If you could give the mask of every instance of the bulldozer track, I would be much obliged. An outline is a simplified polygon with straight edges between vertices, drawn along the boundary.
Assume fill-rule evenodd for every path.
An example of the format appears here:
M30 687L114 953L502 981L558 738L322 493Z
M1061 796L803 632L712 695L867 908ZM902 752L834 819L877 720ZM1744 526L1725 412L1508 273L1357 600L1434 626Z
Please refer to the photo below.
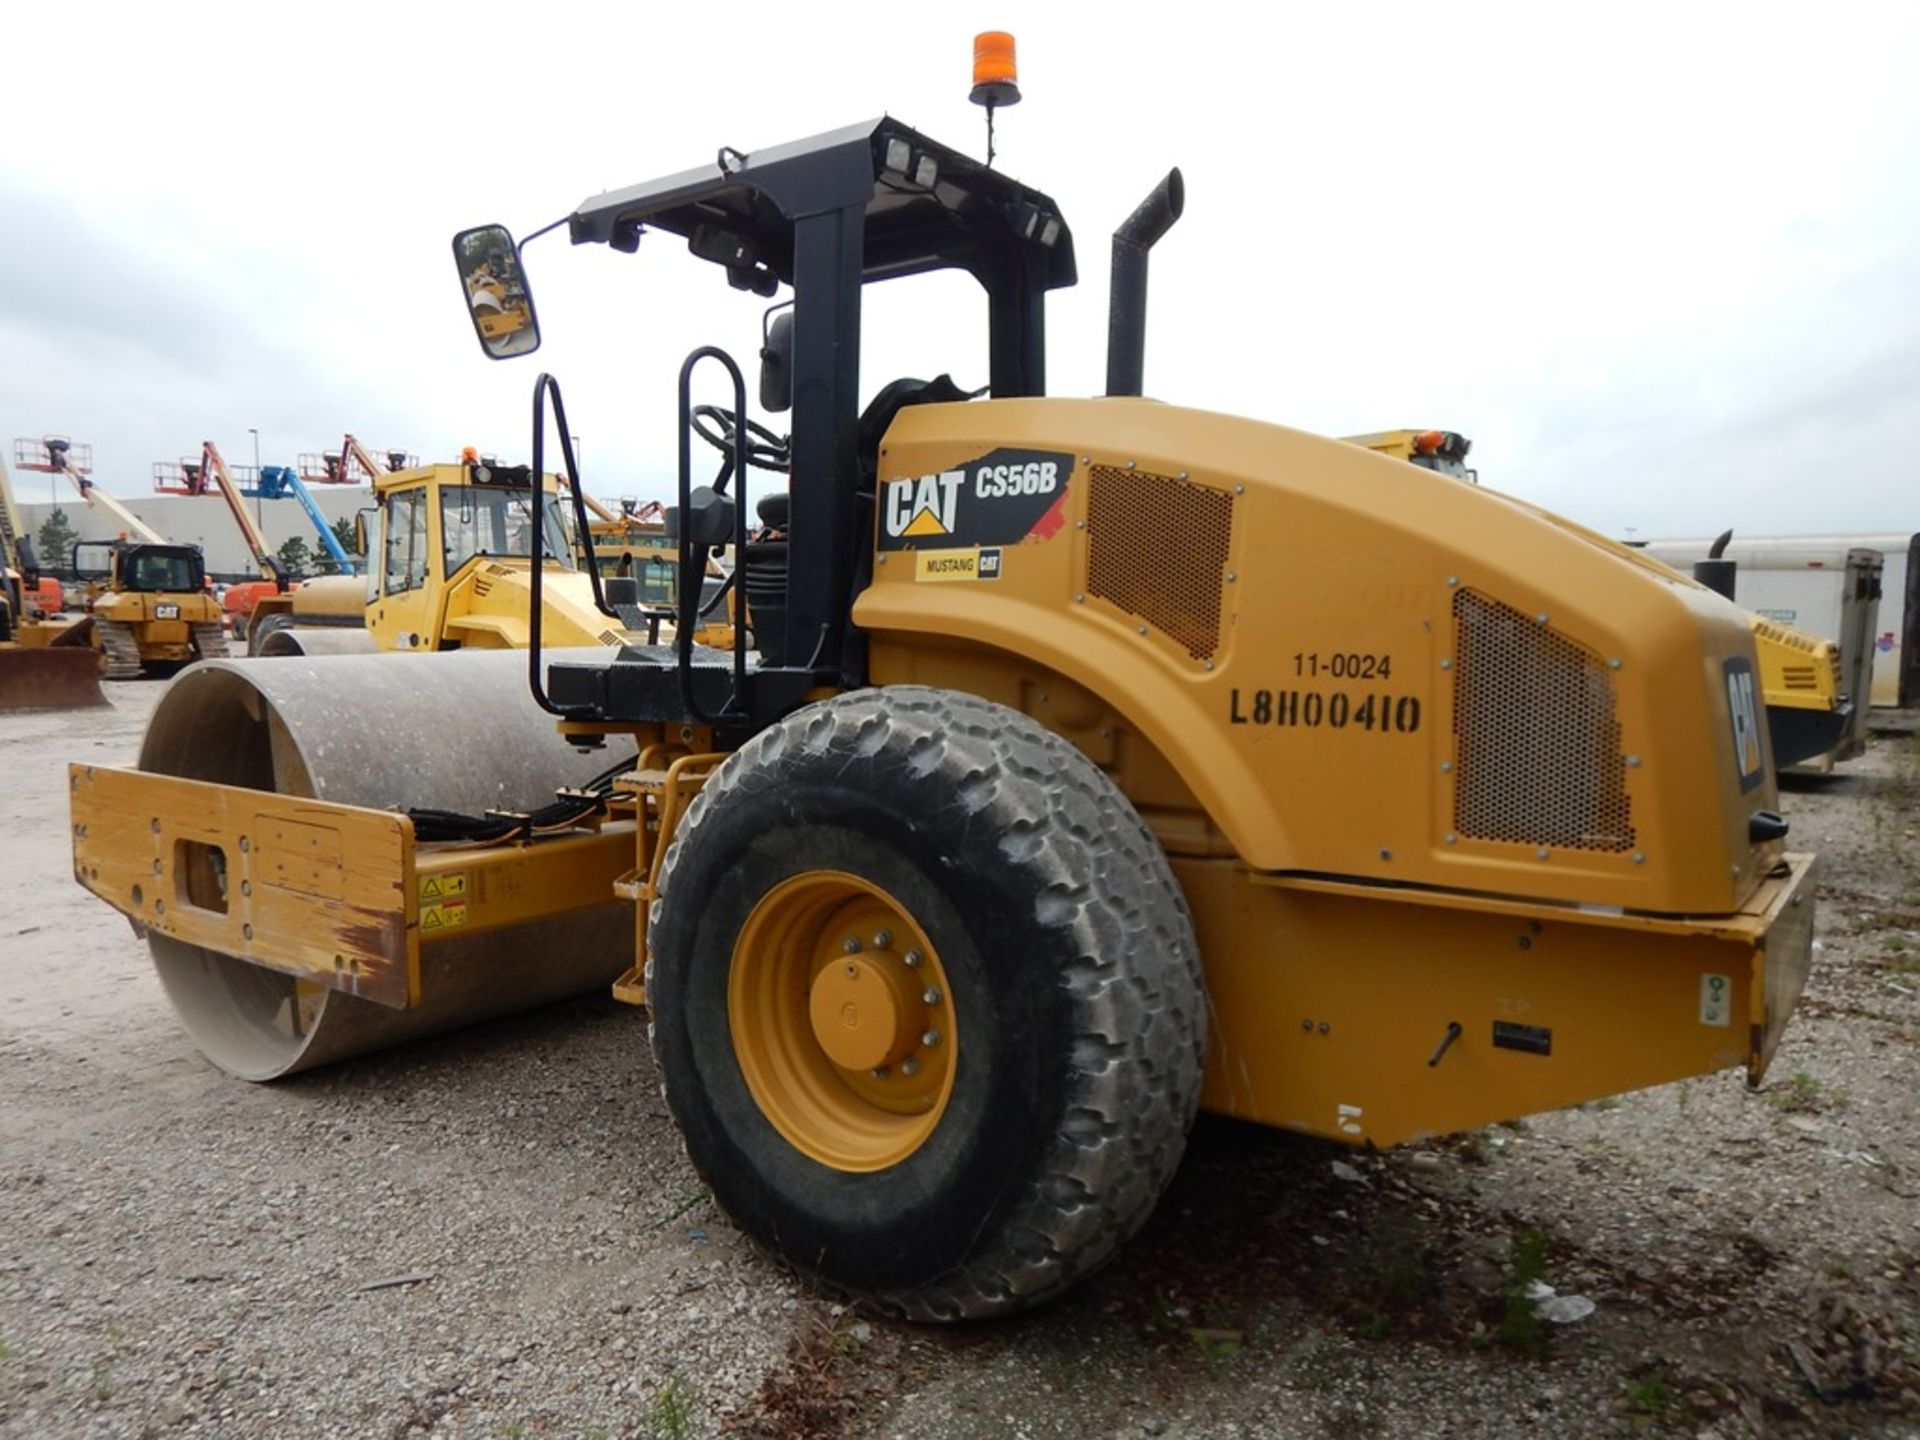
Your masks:
M221 625L217 621L192 624L192 642L198 659L229 658L231 653L227 637Z
M143 674L142 661L137 641L131 628L124 623L95 618L95 629L107 659L106 678L110 680L137 679Z

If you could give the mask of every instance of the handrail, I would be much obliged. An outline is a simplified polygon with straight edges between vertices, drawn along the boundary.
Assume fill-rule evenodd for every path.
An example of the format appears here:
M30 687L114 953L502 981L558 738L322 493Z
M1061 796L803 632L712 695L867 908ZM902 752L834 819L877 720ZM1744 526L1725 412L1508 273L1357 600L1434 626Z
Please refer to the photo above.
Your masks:
M544 459L547 395L551 391L555 420L559 427L562 460L586 554L589 579L595 606L608 618L620 618L605 600L585 512L576 461L558 382L549 372L542 372L536 380L533 402L532 472L529 478L532 501L532 560L529 589L529 684L532 697L544 711L566 719L592 714L588 707L564 707L554 704L546 692L541 664L543 609L544 542Z
M682 704L687 714L708 725L743 718L746 712L739 708L747 691L745 625L735 623L732 685L727 700L718 713L707 713L697 701L692 681L692 638L701 612L700 595L706 569L704 553L696 568L688 523L691 508L692 434L691 378L696 367L705 359L719 360L733 383L734 402L731 452L712 488L716 494L725 495L729 481L738 476L740 485L735 507L735 570L744 560L746 542L745 485L748 440L745 381L739 366L723 349L704 345L691 352L681 367L678 389L679 433L676 637L676 661Z

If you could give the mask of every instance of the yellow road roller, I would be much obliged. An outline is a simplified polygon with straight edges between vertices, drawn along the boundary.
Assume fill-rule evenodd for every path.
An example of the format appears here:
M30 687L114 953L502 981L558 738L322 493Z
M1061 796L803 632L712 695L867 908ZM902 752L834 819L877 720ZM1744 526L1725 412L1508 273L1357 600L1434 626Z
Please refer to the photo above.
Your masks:
M1057 1296L1140 1227L1177 1164L1196 1108L1372 1148L1735 1066L1763 1075L1808 972L1813 859L1785 850L1746 617L1713 591L1529 504L1336 439L1141 399L1148 254L1185 203L1174 171L1115 233L1107 395L1046 397L1044 299L1076 278L1073 236L1053 198L886 118L594 196L563 221L573 241L636 256L634 283L678 283L667 247L719 268L714 290L769 301L757 390L789 435L750 420L743 369L717 346L689 354L679 379L678 628L672 644L550 650L541 632L540 528L535 527L525 651L219 662L187 671L157 708L136 769L72 768L75 875L144 932L180 1016L213 1061L255 1079L588 985L645 1005L669 1106L714 1197L748 1234L824 1284L889 1314L940 1321L995 1314ZM980 283L986 373L860 381L862 290L947 269ZM745 620L725 650L693 641L704 561L730 546ZM531 473L543 476L550 418L573 505L582 501L557 381L537 381ZM497 227L457 238L454 255L529 293L513 239ZM790 476L748 542L749 480L771 464ZM532 324L479 339L497 357L538 343Z

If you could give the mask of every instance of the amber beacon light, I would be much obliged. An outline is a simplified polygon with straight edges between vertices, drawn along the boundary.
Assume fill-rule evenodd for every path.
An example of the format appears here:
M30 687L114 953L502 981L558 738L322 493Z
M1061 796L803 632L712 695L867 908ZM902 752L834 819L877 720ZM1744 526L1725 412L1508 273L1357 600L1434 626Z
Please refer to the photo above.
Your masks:
M973 87L970 97L973 103L991 108L1018 103L1021 97L1018 85L1015 39L1009 32L987 31L976 35L974 45Z
M1015 40L1011 33L1000 31L986 31L976 35L974 45L973 86L970 95L971 102L986 107L988 136L987 164L992 165L994 157L994 110L999 107L1017 104L1021 98L1018 82Z

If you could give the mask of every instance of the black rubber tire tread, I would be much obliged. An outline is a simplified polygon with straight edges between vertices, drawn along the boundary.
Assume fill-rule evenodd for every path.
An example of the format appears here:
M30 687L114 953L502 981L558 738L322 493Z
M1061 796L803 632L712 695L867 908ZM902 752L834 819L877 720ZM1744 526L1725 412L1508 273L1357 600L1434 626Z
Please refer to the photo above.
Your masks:
M1206 1044L1205 985L1187 904L1156 838L1114 783L1080 751L1020 712L964 694L913 685L852 692L799 710L758 736L721 766L690 807L669 850L649 925L648 993L654 1009L650 1032L666 1098L715 1197L758 1242L830 1289L899 1319L947 1321L997 1315L1049 1299L1095 1270L1143 1225L1178 1164L1197 1106ZM1015 972L1021 988L1034 987L1031 1009L1050 1007L1055 1062L1003 1053L998 1063L1015 1073L1043 1068L1029 1119L1009 1123L1005 1075L989 1080L997 1104L988 1119L956 1122L957 1097L942 1122L981 1131L981 1149L996 1198L990 1210L917 1217L916 1245L958 1226L962 1237L939 1271L879 1289L827 1255L799 1253L765 1197L780 1182L762 1165L750 1174L737 1147L715 1141L711 1096L699 1093L691 1022L675 1012L699 982L685 974L704 916L733 874L724 855L699 856L719 816L800 815L828 796L903 795L916 797L914 827L954 849L935 852L935 869L983 864L995 905L1025 907L996 917L1032 943L1007 949L1053 974ZM995 1143L1010 1123L1038 1131L1026 1159ZM709 1023L708 1050L725 1050L726 1075L738 1075L730 1044L714 1042ZM959 1002L960 989L941 938L933 935ZM767 1234L740 1213L757 1211ZM971 1054L963 1025L960 1062Z
M273 613L256 624L249 624L246 640L246 652L249 657L259 657L266 641L281 630L291 628L296 622L292 616L282 613Z

